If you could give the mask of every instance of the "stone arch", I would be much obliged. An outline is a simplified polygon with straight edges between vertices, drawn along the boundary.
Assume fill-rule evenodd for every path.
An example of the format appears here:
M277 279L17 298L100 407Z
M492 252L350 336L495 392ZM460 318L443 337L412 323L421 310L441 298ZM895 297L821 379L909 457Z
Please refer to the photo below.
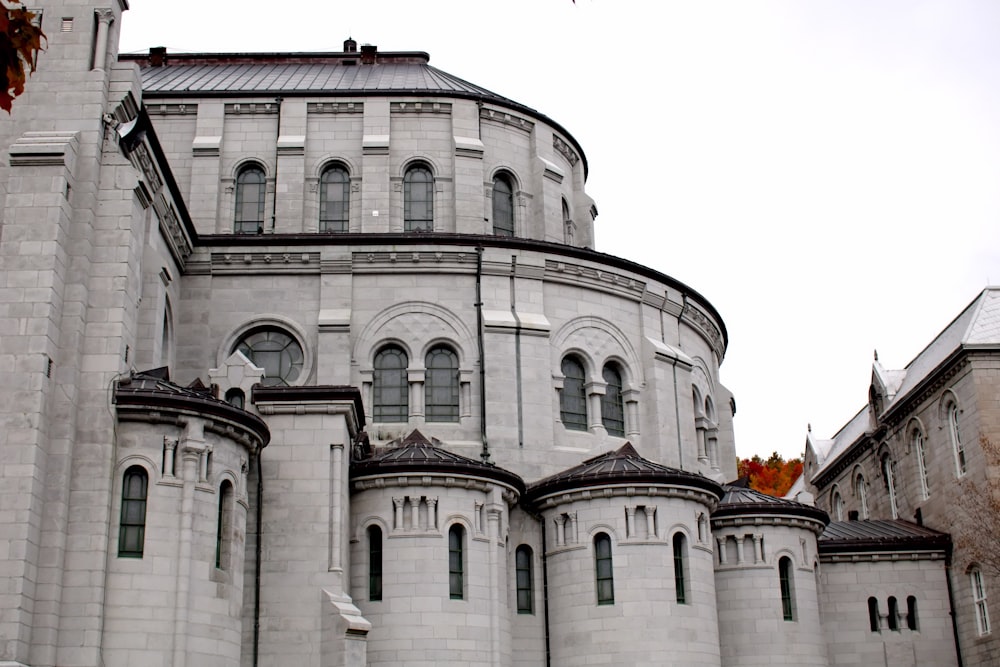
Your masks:
M323 173L328 167L341 165L347 171L350 179L360 178L360 170L351 159L339 153L328 153L319 158L314 164L313 169L313 177L317 179L321 178Z
M461 367L468 363L468 351L474 349L474 338L472 332L459 317L450 310L429 302L410 301L393 305L376 314L360 331L352 351L354 363L360 365L363 370L371 370L375 350L391 340L402 346L410 356L411 361L415 361L414 352L429 350L432 343L441 343L450 345L459 357ZM422 355L418 363L423 364Z
M382 531L384 537L390 535L390 525L382 516L376 515L369 515L358 521L354 532L353 541L363 541L369 527L373 525L378 526Z
M608 320L594 316L581 316L570 320L563 324L551 337L551 360L553 377L561 376L560 366L562 358L572 351L580 355L589 365L587 369L589 381L601 381L599 375L604 363L598 364L595 360L617 357L624 372L638 384L643 383L642 370L637 353L628 338L618 327Z
M224 337L222 342L216 353L216 367L221 368L236 350L236 346L242 338L256 329L267 328L278 329L292 336L302 349L303 355L302 370L298 377L290 383L294 386L304 385L312 377L314 370L315 356L312 347L308 344L305 330L294 320L281 314L261 314L232 329L228 335Z

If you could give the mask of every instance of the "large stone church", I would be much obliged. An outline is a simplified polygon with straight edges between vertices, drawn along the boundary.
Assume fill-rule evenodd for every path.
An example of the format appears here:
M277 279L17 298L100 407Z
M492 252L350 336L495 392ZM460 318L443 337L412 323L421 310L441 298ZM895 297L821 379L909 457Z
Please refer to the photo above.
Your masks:
M722 316L699 292L661 272L593 249L596 203L586 194L587 154L567 128L540 112L433 67L427 52L385 51L349 40L325 53L118 54L118 33L126 1L38 0L47 46L10 117L0 120L0 369L0 667L514 666L989 665L1000 659L989 621L994 569L968 559L949 531L963 481L992 479L979 436L999 438L1000 290L986 290L908 369L893 372L875 364L869 406L831 440L807 439L807 471L790 498L772 498L735 483L734 398L719 379L728 339Z

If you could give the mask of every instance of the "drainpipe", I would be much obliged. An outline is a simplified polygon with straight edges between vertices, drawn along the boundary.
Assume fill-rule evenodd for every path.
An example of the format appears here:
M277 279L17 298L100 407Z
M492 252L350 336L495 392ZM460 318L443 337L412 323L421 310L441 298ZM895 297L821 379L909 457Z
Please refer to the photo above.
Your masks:
M543 585L543 605L544 627L545 659L545 663L546 667L551 667L550 626L548 585L547 556L546 523L544 517L541 517L541 530L542 552L541 559L542 563Z
M254 599L253 634L253 650L252 663L253 667L257 667L259 658L260 620L261 568L262 544L262 526L263 484L261 460L261 450L259 447L256 456L257 489L256 498L256 514L255 521L256 527Z
M486 397L485 368L483 307L482 296L482 266L484 249L481 245L476 247L477 258L476 279L476 301L475 305L477 313L477 329L479 360L480 390L480 401L481 421L480 426L482 446L480 457L484 463L490 463L490 453L488 443L486 425Z
M274 159L274 193L272 199L272 210L270 231L273 235L276 225L276 210L278 191L278 174L279 152L279 146L281 131L281 105L283 98L279 96L274 99L277 105L277 120L276 139Z
M952 565L950 547L946 554L945 569L945 573L949 606L949 614L951 621L955 646L957 662L957 667L963 667L963 663L958 630L954 599L954 593L951 579Z
M523 448L524 444L522 393L521 343L521 330L520 321L516 309L516 268L517 258L515 254L511 259L510 289L511 313L515 323L515 363L516 385L516 399L519 448Z

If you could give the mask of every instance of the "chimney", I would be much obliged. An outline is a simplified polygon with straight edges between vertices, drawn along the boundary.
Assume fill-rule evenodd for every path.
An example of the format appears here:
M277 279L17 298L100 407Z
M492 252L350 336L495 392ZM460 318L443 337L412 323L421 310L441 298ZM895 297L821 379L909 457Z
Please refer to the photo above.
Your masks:
M361 61L363 65L367 65L374 64L376 60L377 50L377 46L365 44L361 46Z
M344 41L343 46L343 52L348 53L353 53L357 52L358 43L349 36L348 39Z
M149 59L151 67L161 67L167 65L167 48L162 46L158 47L151 47L149 50Z

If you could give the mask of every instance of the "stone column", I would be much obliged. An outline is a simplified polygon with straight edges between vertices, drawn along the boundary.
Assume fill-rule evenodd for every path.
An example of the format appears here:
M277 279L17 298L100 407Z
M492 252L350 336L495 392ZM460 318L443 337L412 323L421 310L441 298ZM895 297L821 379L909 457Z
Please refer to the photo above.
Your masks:
M114 12L109 8L94 9L95 16L97 20L97 30L95 44L95 51L93 60L94 64L93 70L105 70L106 66L110 24L114 21Z

